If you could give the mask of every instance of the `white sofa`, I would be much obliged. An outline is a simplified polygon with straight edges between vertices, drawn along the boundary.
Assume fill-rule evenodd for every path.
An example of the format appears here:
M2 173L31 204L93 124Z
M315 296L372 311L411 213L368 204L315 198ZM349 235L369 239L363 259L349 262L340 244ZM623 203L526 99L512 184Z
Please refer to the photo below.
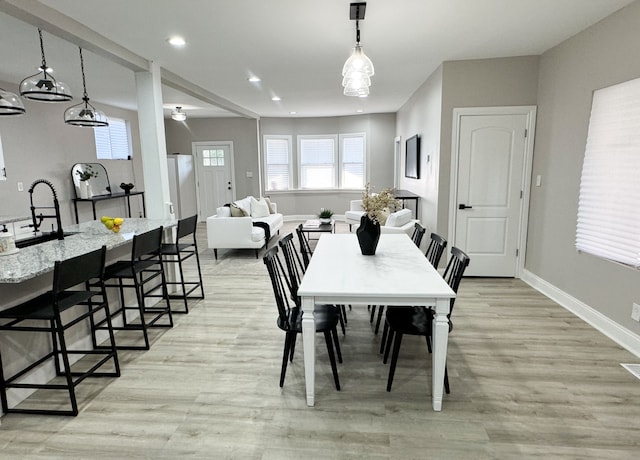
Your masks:
M412 219L412 211L409 209L401 209L389 215L385 223L381 227L381 233L405 233L412 236L415 227L415 223L420 222L416 219ZM360 221L365 212L362 208L362 200L350 200L350 210L345 212L345 222L348 224L351 232L353 224L356 228L360 225Z
M208 247L213 249L216 260L218 255L218 249L255 249L257 259L259 250L267 244L269 239L278 233L283 224L283 215L277 212L277 204L268 202L263 199L258 200L250 196L232 203L234 214L238 215L240 209L244 215L237 217L232 217L232 210L230 206L224 206L216 209L216 215L208 217L206 221Z

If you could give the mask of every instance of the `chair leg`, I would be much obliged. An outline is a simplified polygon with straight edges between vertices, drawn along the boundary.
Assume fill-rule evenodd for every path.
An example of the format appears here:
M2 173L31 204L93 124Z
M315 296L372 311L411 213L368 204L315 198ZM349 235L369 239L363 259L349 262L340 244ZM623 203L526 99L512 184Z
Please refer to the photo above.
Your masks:
M281 388L283 387L286 373L288 357L289 357L291 340L292 338L292 333L286 331L285 336L285 341L284 346L282 363L281 370L280 382L279 384Z
M188 314L189 311L188 306L188 301L186 293L187 291L184 274L183 272L182 259L180 254L177 255L178 260L179 272L180 274L182 291L183 295L184 309L184 314ZM181 313L183 312L178 312Z
M331 331L333 339L333 342L335 346L336 353L338 360L339 364L343 362L341 352L340 346L338 338L337 329L333 328Z
M386 320L383 328L383 332L380 345L379 354L383 354L385 346L387 340L387 336L389 331L389 326Z
M446 364L445 366L444 385L445 390L446 394L450 394L450 389L449 385L448 374Z
M59 352L61 355L64 368L64 372L63 373L66 379L71 406L71 411L74 416L78 414L78 408L75 393L75 388L72 376L67 350L66 343L64 337L64 330L60 316L57 313L55 321L56 325L55 326L56 329L54 333L58 336L59 344L60 347Z
M371 311L370 319L370 323L374 323L373 322L375 315L376 309L376 305L372 305L371 308L370 313Z
M293 334L291 338L290 352L289 361L292 362L293 360L295 349L296 342L297 338L297 334Z
M337 390L340 391L340 385L338 376L337 369L336 361L334 353L332 340L330 331L325 331L324 334L325 340L330 361L335 385Z
M425 336L428 350L428 351L430 354L432 353L431 338L429 335Z
M395 372L397 362L400 348L402 340L403 334L398 332L396 335L394 342L393 353L390 366L387 387L387 392L391 391L392 384Z
M343 335L346 335L345 322L345 320L340 305L335 306L338 310L339 321Z
M214 250L214 257L216 261L218 258L218 252L217 248L212 249Z
M382 305L380 305L375 328L374 332L376 335L379 331L379 327L381 322L385 307Z
M346 312L346 308L344 304L341 304L340 307L342 315L343 316L345 325L349 324L348 323L348 320Z
M387 339L386 338L385 350L383 358L383 363L386 364L388 360L388 358L394 339L395 331L389 327Z

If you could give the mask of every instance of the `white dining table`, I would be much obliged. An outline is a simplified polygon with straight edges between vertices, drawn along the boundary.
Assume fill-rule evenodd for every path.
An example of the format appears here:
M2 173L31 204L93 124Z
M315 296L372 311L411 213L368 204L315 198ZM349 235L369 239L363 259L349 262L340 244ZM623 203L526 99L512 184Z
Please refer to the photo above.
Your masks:
M443 387L449 328L447 316L450 308L450 299L456 295L425 256L406 234L381 234L375 256L362 256L356 234L323 234L319 240L298 291L304 316L302 320L306 397L308 406L315 406L315 329L313 313L315 304L350 304L356 306L372 304L391 307L403 305L434 307L435 311L433 329L432 376L432 404L435 411L442 410Z

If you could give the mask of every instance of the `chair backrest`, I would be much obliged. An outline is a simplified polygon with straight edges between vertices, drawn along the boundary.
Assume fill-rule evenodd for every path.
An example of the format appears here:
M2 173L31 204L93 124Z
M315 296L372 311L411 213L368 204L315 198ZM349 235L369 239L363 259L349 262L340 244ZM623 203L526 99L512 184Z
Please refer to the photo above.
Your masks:
M447 245L447 241L441 236L435 233L431 233L430 238L430 243L425 254L425 255L432 265L437 269L442 255Z
M412 240L417 247L420 247L421 242L426 230L420 223L416 222L414 227L414 231L412 236Z
M88 253L65 260L55 262L54 267L53 292L58 293L77 285L93 279L103 280L106 252L106 246L102 246L101 248Z
M310 259L313 254L308 240L303 230L303 224L300 224L296 229L297 234L299 242L300 250L303 260L305 269L309 266Z
M132 259L137 260L146 255L158 255L162 241L163 227L161 226L157 228L138 235L134 235L132 246Z
M197 223L197 213L196 215L182 219L178 221L177 230L177 235L176 242L182 238L188 235L193 234L195 239L195 235Z
M453 291L457 293L459 285L467 266L469 265L470 259L468 255L456 247L451 247L451 256L443 276L446 281ZM450 318L453 309L455 298L451 298L450 309L448 316Z
M279 317L279 325L286 330L291 330L293 325L290 321L295 321L295 315L298 307L294 307L296 310L292 312L292 308L290 303L288 290L289 282L282 263L278 255L278 247L274 246L266 252L263 258L263 262L267 267L273 290Z
M287 267L288 272L292 298L297 302L297 291L306 270L301 259L300 255L295 247L293 239L293 234L291 233L283 237L279 242Z

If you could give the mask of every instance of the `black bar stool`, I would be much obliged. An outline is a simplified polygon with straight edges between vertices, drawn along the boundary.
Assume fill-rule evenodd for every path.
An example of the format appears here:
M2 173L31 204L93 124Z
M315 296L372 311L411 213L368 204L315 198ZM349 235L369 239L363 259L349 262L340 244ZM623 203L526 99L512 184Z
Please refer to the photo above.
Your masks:
M78 407L74 388L87 377L120 377L120 370L104 283L104 270L106 247L100 249L70 259L55 262L52 290L16 306L0 312L0 317L3 321L0 327L2 331L39 332L51 333L51 350L44 355L11 376L5 377L0 354L0 384L2 408L5 413L26 413L56 415L78 415ZM16 408L8 408L7 393L8 388L31 389L63 390L69 393L70 409ZM94 323L94 315L102 311L110 345L104 345L99 349L68 349L65 338L65 331L88 320ZM53 358L57 377L47 383L20 383L21 378ZM85 355L75 363L72 372L69 355ZM111 371L97 371L109 361L113 362ZM22 402L23 406L31 405L28 401ZM81 285L81 289L77 290L70 289ZM86 306L70 310L76 306ZM65 321L61 318L64 311ZM30 353L23 353L26 358Z
M161 247L161 253L164 263L173 263L178 265L180 277L180 281L167 281L167 285L180 286L181 291L169 294L169 299L182 299L184 303L184 310L178 311L173 309L173 313L188 313L188 299L204 299L204 291L196 237L197 215L195 215L178 221L176 241L173 243L164 243ZM185 281L183 266L183 262L194 256L195 257L198 274L198 281ZM181 239L192 235L192 241L181 242ZM200 295L191 295L197 288L200 292Z
M105 272L105 281L116 280L117 283L110 284L105 282L105 287L115 287L119 289L120 305L110 313L112 320L119 316L123 324L111 326L116 331L141 331L144 341L144 345L116 345L118 349L139 350L148 350L150 346L147 328L158 327L168 328L173 327L173 319L168 297L165 275L160 250L162 238L163 226L133 237L131 259L124 261L118 261L106 267ZM131 288L135 290L137 305L131 306L126 304L124 294L125 288ZM162 299L150 307L145 304L145 298L155 297ZM104 321L93 326L96 331L106 327ZM137 317L130 318L126 312L137 311ZM164 323L157 323L165 314L168 320ZM118 339L123 338L119 335ZM157 294L159 289L161 293Z

